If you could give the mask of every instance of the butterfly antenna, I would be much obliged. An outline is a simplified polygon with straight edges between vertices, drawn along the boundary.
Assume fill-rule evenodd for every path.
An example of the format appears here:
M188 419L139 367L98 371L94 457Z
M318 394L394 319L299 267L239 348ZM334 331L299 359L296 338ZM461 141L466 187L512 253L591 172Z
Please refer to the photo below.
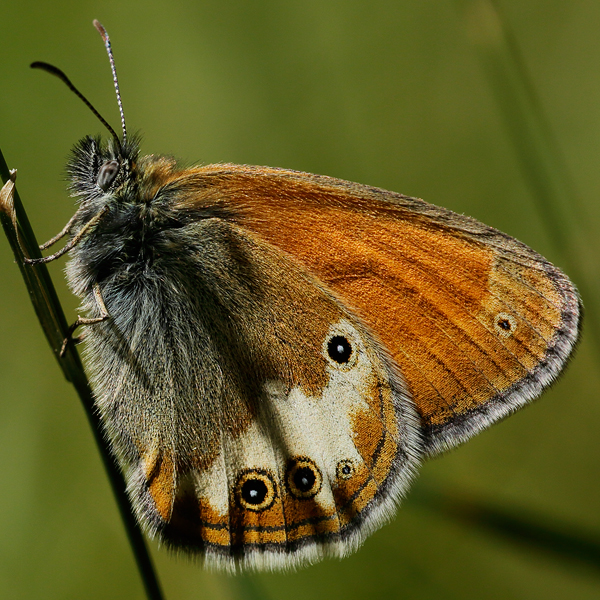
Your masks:
M117 99L121 120L123 136L123 142L125 142L127 138L126 126L123 107L119 87L115 63L111 46L110 39L104 27L98 20L94 20L93 24L100 34L104 42L110 63L113 77L113 81Z
M31 68L35 68L43 70L57 77L63 81L71 91L75 93L86 105L107 129L116 141L119 148L121 147L121 143L115 131L87 99L74 85L62 70L48 63L38 61L31 64Z

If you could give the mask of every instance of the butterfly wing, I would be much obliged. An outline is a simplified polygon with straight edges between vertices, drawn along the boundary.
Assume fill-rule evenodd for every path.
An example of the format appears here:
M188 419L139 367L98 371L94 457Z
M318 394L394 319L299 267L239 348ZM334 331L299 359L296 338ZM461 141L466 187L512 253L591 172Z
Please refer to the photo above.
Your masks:
M107 431L128 472L130 494L141 521L170 546L200 553L217 566L285 567L328 554L341 555L353 549L392 512L424 452L433 454L463 441L531 400L558 375L576 342L580 311L576 289L560 271L526 246L474 220L397 194L329 178L275 169L221 165L180 171L158 161L155 172L148 166L148 199L166 200L180 226L163 230L153 239L152 262L118 267L101 281L101 291L111 318L90 328L88 349L95 392ZM91 296L84 301L91 313L96 308ZM82 243L72 254L86 251Z
M231 220L292 257L312 273L372 330L399 366L421 417L427 453L433 454L456 445L538 396L559 374L577 341L581 307L577 292L565 274L522 243L470 218L396 193L321 176L269 168L225 165L198 168L191 178L201 182L206 194L182 197L181 206L184 210L202 210L208 206L224 208Z
M137 514L148 530L173 547L200 553L218 567L233 568L237 562L250 567L276 568L316 559L325 554L342 555L357 546L371 530L387 519L412 476L421 453L418 417L395 365L359 319L324 288L301 264L250 232L222 218L204 218L165 232L155 247L157 259L142 272L118 271L101 282L102 294L112 318L88 330L87 349L97 400L107 431L128 472L129 490Z

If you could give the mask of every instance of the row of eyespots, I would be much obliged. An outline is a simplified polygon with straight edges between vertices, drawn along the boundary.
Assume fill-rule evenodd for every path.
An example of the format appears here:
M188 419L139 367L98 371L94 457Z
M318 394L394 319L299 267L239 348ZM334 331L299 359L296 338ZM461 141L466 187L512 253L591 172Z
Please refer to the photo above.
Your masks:
M270 472L260 469L248 469L241 473L236 483L234 493L237 504L244 509L259 512L266 510L271 507L278 494L277 485L274 478ZM323 479L321 471L314 461L306 457L298 457L289 461L285 476L286 487L293 496L300 500L313 498L321 490ZM337 465L336 472L338 479L350 479L355 471L354 461L348 459L340 461Z
M250 469L242 472L238 478L234 491L236 501L240 507L257 512L263 511L271 507L277 496L277 486L273 477L268 471L259 469ZM299 499L309 499L317 495L321 488L323 479L322 474L315 462L305 457L298 457L289 461L286 471L285 480L287 488L292 495ZM343 367L348 366L355 358L355 352L352 345L345 335L334 335L326 342L325 346L328 356L333 363ZM355 469L352 461L348 459L339 462L336 469L337 479L348 479L352 477Z

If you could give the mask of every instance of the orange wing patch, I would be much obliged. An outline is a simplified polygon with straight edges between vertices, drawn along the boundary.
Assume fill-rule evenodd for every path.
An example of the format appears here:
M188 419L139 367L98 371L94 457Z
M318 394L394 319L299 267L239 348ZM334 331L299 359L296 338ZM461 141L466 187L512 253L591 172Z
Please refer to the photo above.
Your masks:
M176 483L175 468L172 456L165 452L159 451L156 447L151 449L143 455L142 462L144 473L147 483L148 491L153 500L157 512L163 520L167 521L171 518Z

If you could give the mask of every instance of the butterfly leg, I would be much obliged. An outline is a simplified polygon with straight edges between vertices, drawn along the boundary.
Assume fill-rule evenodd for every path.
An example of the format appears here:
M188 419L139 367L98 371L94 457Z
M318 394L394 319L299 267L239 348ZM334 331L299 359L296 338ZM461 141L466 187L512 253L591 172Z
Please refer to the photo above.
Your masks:
M57 242L70 232L75 221L79 215L79 209L71 218L65 226L59 233L49 240L39 246L39 250L44 250L55 244Z
M62 256L68 252L79 243L84 236L93 229L107 212L110 207L106 206L84 225L65 245L62 249L51 255L41 258L35 258L33 259L25 257L23 261L27 264L33 264L48 263ZM72 224L71 220L63 230L56 236L41 246L39 248L43 248L47 247L65 235L64 231L71 228ZM75 213L74 217L78 217L78 213Z
M16 170L12 170L10 179L6 183L0 191L0 208L10 216L17 237L17 241L23 255L23 261L27 264L32 264L47 263L52 261L65 254L81 241L85 234L94 228L109 208L105 207L88 222L82 228L61 250L49 256L41 258L29 258L21 238L20 229L18 225L13 199L14 193L14 185L16 178ZM43 244L39 246L40 251L46 249L57 242L70 232L80 213L80 208L60 232L55 236Z
M87 318L79 316L75 322L69 327L61 348L59 356L63 358L70 342L79 343L82 339L81 337L73 338L72 335L77 328L82 325L93 325L107 320L110 316L103 299L99 285L96 283L93 287L93 294L100 312L101 316L93 318Z

